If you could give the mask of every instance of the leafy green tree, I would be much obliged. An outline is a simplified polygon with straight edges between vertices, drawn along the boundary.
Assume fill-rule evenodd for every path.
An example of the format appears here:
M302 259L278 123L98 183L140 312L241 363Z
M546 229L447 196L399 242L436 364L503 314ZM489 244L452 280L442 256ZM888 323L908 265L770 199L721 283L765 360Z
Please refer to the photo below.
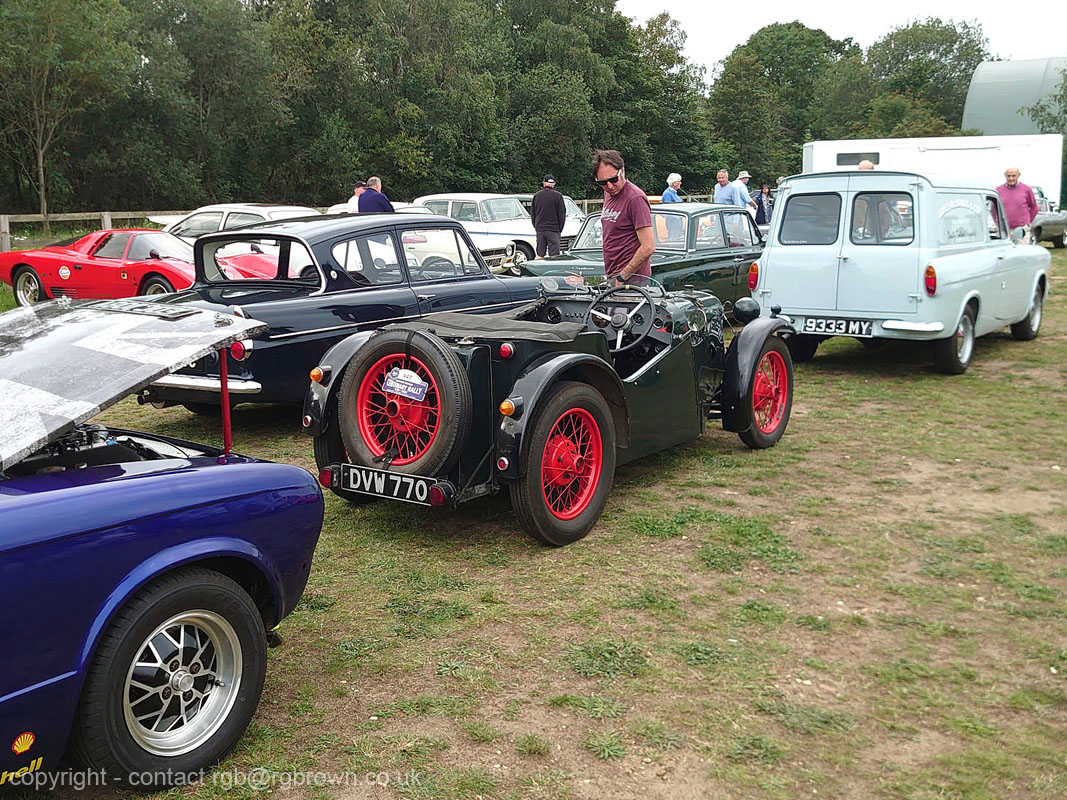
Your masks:
M933 17L897 29L875 42L867 51L868 66L881 91L911 96L929 103L934 114L943 118L957 129L961 124L965 100L973 72L982 61L989 59L988 41L979 22L943 22L938 18Z
M49 231L47 163L53 146L74 134L81 116L88 110L125 91L134 53L123 39L126 14L117 0L6 0L0 7L0 123L5 151L19 162L37 193L45 231ZM25 163L27 155L33 157L32 166Z
M921 99L913 98L897 93L887 93L878 96L870 103L867 127L862 132L864 136L871 138L897 138L960 135L960 129L951 125L935 113L931 104Z
M874 81L861 51L853 49L839 60L833 69L824 70L814 84L814 96L820 100L813 104L813 114L811 124L811 139L843 139L858 136L866 129L870 102L877 94Z

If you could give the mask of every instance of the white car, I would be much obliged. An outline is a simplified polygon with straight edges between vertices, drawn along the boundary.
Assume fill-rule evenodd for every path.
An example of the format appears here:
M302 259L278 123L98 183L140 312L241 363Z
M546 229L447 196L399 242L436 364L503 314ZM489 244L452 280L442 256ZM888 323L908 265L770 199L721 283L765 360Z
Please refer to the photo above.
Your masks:
M193 240L203 234L262 222L309 216L320 216L321 212L312 207L248 203L229 203L204 206L176 219L157 217L149 217L152 222L165 223L164 230L189 241Z
M516 249L514 259L516 267L535 256L536 235L530 216L516 195L481 193L442 193L415 198L414 204L424 206L435 213L450 217L460 222L470 234L489 234L505 236L513 242Z
M857 171L807 174L788 179L780 187L766 247L749 269L748 286L765 314L777 314L791 321L799 334L789 339L794 361L811 360L821 340L843 334L875 345L880 338L931 341L938 370L957 375L967 369L973 354L975 338L1010 324L1013 338L1027 340L1037 337L1048 287L1050 255L1044 247L1017 244L1011 235L999 196L993 188L936 184L914 173Z

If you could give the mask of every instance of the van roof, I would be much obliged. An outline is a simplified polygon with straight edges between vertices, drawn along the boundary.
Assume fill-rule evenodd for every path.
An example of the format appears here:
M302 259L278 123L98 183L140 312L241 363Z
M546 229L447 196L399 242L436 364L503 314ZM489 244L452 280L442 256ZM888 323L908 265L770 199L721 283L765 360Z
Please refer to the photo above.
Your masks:
M885 182L891 183L903 177L918 180L933 188L940 189L959 189L969 191L987 192L995 190L993 186L984 186L980 184L968 184L955 181L936 181L923 175L912 172L881 170L863 170L854 169L828 172L806 173L788 177L778 188L783 188L799 182L805 182L809 180L831 178L836 176L847 177L858 177L876 185Z

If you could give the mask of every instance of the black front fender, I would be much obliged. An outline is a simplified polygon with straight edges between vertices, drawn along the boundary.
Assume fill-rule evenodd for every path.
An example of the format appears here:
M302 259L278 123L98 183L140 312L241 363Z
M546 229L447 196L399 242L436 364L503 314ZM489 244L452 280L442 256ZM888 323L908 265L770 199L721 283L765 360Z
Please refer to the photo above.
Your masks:
M598 390L607 402L613 416L618 447L628 447L630 438L628 408L622 383L612 366L596 355L580 353L551 354L536 361L519 376L508 395L509 399L522 398L519 413L503 419L497 432L497 453L508 460L507 468L497 472L504 478L517 479L524 473L527 447L523 436L541 399L549 388L559 381L570 380L586 383Z
M317 436L329 427L328 407L338 391L344 372L356 351L374 335L377 331L364 331L352 335L342 340L329 349L319 361L318 366L323 370L324 378L322 384L311 381L305 397L303 414L306 423L309 418L311 423L304 426L304 431L310 435Z
M725 371L720 399L723 429L735 432L747 430L751 423L750 415L751 399L749 393L762 350L768 338L775 335L792 335L797 333L791 324L777 317L760 317L745 325L734 337L726 355Z

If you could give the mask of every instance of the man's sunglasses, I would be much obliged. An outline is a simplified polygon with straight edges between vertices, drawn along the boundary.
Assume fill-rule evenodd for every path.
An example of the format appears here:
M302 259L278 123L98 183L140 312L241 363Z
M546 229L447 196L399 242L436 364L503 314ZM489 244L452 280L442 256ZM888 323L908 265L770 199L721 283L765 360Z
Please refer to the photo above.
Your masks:
M609 183L615 184L619 181L621 174L621 169L616 175L605 179L594 179L597 184L604 186Z

